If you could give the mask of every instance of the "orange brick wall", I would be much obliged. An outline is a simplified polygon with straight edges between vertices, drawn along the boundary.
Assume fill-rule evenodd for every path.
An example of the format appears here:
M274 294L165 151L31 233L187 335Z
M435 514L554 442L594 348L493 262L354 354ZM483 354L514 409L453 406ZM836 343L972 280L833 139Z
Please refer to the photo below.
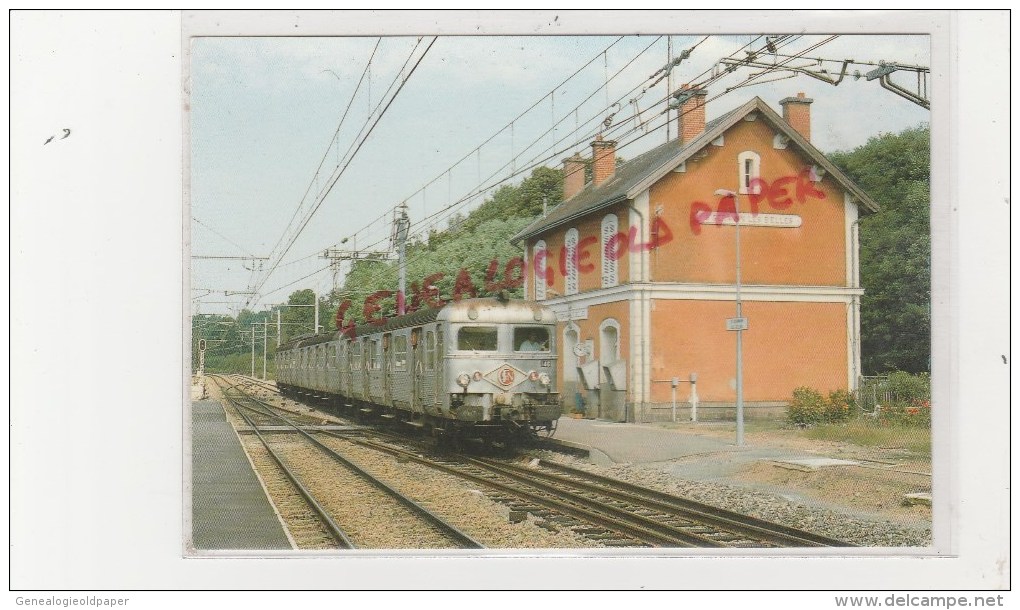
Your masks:
M809 386L824 392L847 387L846 305L838 303L771 302L743 302L743 315L748 318L749 329L743 332L744 401L787 401L797 386ZM725 330L725 320L735 315L734 301L707 301L655 300L652 307L651 379L668 379L675 375L685 379L692 372L698 372L698 392L700 400L728 402L735 400L735 391L730 382L735 379L736 332ZM652 402L666 402L670 400L669 384L652 384Z
M761 177L771 185L781 178L795 177L785 181L785 193L777 189L775 199L782 203L788 198L792 201L786 209L775 209L766 198L759 202L759 213L800 215L803 224L797 228L786 228L745 226L741 228L742 282L750 284L837 286L846 284L844 199L841 191L830 177L810 186L825 194L823 199L812 196L803 187L804 203L797 201L797 177L808 166L791 142L785 150L773 149L774 132L764 120L742 121L726 132L723 146L707 145L708 156L700 161L687 161L685 173L671 172L650 189L650 213L662 206L661 217L672 233L672 240L653 250L650 259L652 282L670 281L700 283L735 283L735 226L700 225L700 233L691 228L692 206L699 201L716 210L721 199L715 193L718 188L739 193L738 154L750 150L760 155ZM740 212L751 212L749 195L737 195Z
M553 294L547 291L547 298L554 298L565 293L565 279L561 271L560 257L566 231L575 227L579 234L579 246L587 237L594 237L595 241L586 245L579 253L579 293L601 288L601 267L602 263L601 244L601 222L605 215L612 213L618 216L618 231L628 234L629 228L628 208L618 205L600 211L583 220L555 230L543 236L548 254L546 261L547 270L551 268L553 283L546 285L558 294ZM617 267L618 283L623 284L629 281L628 260L630 253L626 253L618 261ZM534 266L534 245L538 239L528 240L529 260ZM529 274L529 295L534 295L536 277L533 271ZM593 268L587 273L580 271L589 267Z

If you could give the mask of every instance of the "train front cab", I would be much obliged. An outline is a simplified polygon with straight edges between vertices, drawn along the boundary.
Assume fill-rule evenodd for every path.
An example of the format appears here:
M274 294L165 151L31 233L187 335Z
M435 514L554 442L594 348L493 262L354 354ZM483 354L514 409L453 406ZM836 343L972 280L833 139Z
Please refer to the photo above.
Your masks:
M476 426L499 426L548 428L560 416L560 397L556 380L556 364L555 325L532 322L506 323L473 321L469 322L451 322L449 326L450 348L446 360L450 417L461 422L476 422Z

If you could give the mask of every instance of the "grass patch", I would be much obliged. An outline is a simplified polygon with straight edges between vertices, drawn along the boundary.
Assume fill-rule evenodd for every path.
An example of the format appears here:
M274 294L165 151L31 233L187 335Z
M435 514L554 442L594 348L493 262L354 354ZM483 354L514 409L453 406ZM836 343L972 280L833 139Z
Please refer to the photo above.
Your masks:
M857 445L887 448L902 448L915 455L931 457L931 436L930 429L926 427L899 425L894 423L878 422L867 419L854 419L846 422L818 425L804 431L805 436L810 439L852 443Z

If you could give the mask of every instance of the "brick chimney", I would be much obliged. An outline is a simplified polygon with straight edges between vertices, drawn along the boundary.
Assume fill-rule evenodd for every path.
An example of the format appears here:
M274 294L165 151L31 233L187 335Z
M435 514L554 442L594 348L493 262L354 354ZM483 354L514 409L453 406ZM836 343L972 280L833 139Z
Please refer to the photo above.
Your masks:
M707 90L700 88L691 88L687 85L683 85L682 92L686 99L681 103L678 120L678 135L681 143L688 143L702 134L705 130L706 123L705 112L705 99L707 95Z
M563 200L565 201L571 198L583 189L585 182L585 162L583 158L578 152L572 156L563 160L563 172L564 176L563 187Z
M783 109L783 116L784 120L807 140L811 141L810 134L811 130L810 123L810 105L814 100L810 98L806 98L804 92L799 92L796 97L788 97L783 99L779 102Z
M603 140L600 133L592 143L593 157L593 174L592 182L596 186L604 182L612 176L615 172L615 151L616 141L611 141Z

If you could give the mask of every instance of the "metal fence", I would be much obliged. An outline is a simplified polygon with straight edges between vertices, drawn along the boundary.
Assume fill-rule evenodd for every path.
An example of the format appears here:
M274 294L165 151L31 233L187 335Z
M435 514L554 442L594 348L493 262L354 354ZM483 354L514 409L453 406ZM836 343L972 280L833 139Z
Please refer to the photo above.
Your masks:
M892 376L864 376L859 379L858 388L854 394L855 402L859 410L866 414L876 415L878 409L894 405L930 406L930 381L926 373L917 374L893 373Z

